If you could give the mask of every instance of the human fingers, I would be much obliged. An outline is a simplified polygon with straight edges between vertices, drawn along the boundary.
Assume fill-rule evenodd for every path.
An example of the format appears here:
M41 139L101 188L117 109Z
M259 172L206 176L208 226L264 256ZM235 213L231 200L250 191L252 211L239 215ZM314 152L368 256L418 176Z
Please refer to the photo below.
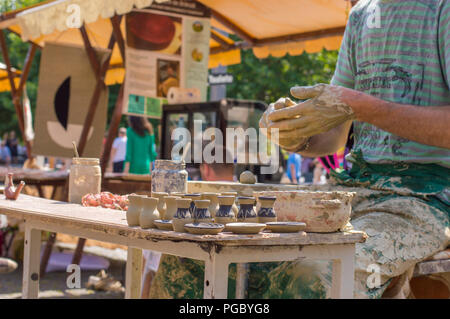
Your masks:
M325 84L320 83L313 86L295 86L290 89L290 91L291 95L299 99L308 99L313 98L320 94L324 89L327 85Z
M305 112L309 112L314 108L313 101L309 100L302 103L292 106L278 110L274 110L274 111L269 113L267 117L268 121L279 121L285 119L287 119L300 116Z
M275 111L276 110L281 109L285 107L286 107L286 98L280 98L274 103L273 103Z
M297 118L295 118L287 119L275 122L270 122L267 127L269 130L272 129L278 129L281 131L289 131L298 128L304 127L309 124L311 120L311 116L301 116Z

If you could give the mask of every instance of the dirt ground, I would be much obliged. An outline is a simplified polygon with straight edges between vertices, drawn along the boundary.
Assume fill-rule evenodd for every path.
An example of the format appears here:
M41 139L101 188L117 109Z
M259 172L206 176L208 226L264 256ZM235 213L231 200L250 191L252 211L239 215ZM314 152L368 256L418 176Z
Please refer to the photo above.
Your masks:
M90 276L96 275L99 271L85 271L81 270L81 289L67 289L66 280L69 274L65 272L53 272L47 273L40 281L40 289L39 298L46 299L114 299L123 298L124 294L120 293L104 292L87 289L86 285ZM0 299L16 299L21 298L22 280L22 265L20 265L14 272L7 274L0 274ZM111 275L116 279L122 282L123 287L125 283L125 263L117 260L110 260L110 266L106 273Z

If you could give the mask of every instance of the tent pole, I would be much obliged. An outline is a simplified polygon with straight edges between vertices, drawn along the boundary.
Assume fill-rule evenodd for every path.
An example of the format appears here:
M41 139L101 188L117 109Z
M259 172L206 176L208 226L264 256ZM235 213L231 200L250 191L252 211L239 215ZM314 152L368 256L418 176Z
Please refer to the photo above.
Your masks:
M87 53L93 69L97 77L97 82L91 100L88 112L86 116L78 147L79 153L81 157L87 142L88 132L92 124L98 104L101 92L106 86L103 80L108 69L112 53L107 57L101 66L96 57L96 53L91 44L85 29L83 25L80 30ZM71 264L79 264L81 260L83 250L86 240L85 238L79 238L72 260ZM108 45L108 49L112 50L115 43L115 38L112 34Z
M27 152L27 156L30 160L32 158L31 151L31 142L27 141L25 136L24 121L24 117L23 113L22 104L20 101L21 92L17 90L14 80L14 76L12 70L11 62L9 58L8 51L4 31L0 29L0 45L3 57L5 63L7 68L8 78L10 83L11 89L11 93L18 120L20 131L26 147ZM26 59L25 66L30 65L35 51L32 46L30 48ZM25 74L22 74L20 82L25 82L29 72L25 72Z
M90 41L84 28L82 27L80 30L81 34L85 34L86 37L83 36L83 41L93 69L95 73L98 69L100 73L96 73L97 81L93 94L91 98L90 105L84 123L83 128L78 146L78 150L81 157L83 153L87 142L89 129L91 126L93 121L100 97L101 91L107 87L104 82L104 78L107 71L112 54L107 57L99 69L98 67L100 64L97 59L95 51L91 45ZM115 39L112 34L108 45L108 49L112 50L115 43Z
M125 78L120 87L114 110L110 124L106 141L103 150L101 165L102 177L106 170L110 157L111 149L115 136L117 136L118 131L122 114L124 86ZM111 24L112 22L114 36L119 46L120 51L124 65L125 65L125 44L123 36L120 27L120 22L123 16L117 16L117 15L111 18Z

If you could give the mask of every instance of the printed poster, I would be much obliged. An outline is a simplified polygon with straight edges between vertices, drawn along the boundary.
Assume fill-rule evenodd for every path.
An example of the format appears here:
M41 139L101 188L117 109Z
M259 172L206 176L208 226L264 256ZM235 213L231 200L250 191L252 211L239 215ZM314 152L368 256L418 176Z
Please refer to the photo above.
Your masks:
M209 18L181 15L172 8L179 8L179 4L184 1L177 1L178 7L173 5L164 6L166 12L147 9L143 10L135 10L126 16L126 35L127 39L126 60L126 78L124 99L124 113L128 114L158 118L162 118L162 105L168 103L167 98L168 91L171 87L190 88L197 88L201 91L202 101L206 101L209 51L210 25ZM199 15L206 14L200 11Z

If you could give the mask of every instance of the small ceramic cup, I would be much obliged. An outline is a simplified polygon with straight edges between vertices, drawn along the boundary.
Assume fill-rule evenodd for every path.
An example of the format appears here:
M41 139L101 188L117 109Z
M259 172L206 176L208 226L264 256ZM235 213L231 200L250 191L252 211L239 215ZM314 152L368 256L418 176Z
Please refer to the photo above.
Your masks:
M208 200L195 200L195 208L193 216L194 222L195 223L199 223L203 222L206 223L210 223L212 222L212 218L210 213L209 210L210 201Z
M143 196L137 195L130 195L128 196L129 204L128 209L126 213L126 217L128 225L129 226L139 226L139 219L142 208L143 203L142 200Z
M156 208L159 200L157 198L149 197L143 197L142 200L143 205L142 209L140 213L139 222L141 228L145 229L149 228L153 228L157 227L153 224L154 220L160 219L160 215L158 210Z
M206 192L201 194L201 199L208 200L210 200L209 211L212 217L214 218L217 211L219 207L218 195L219 194L210 192Z
M218 223L226 225L228 223L236 222L236 216L233 211L232 209L232 205L233 205L235 201L235 197L233 196L218 196L219 206L219 208L214 218L215 223Z
M184 225L193 222L193 219L191 214L189 210L190 209L191 201L193 201L189 198L177 198L176 201L177 207L177 211L173 218L172 222L174 230L174 231L179 232L185 232Z
M259 196L258 198L259 206L260 206L257 213L258 218L258 222L261 223L275 222L277 221L277 217L273 207L276 200L276 197L268 196Z
M221 195L224 196L233 196L235 197L235 201L232 206L232 210L233 210L235 216L237 216L237 215L239 211L239 209L237 205L236 204L236 198L238 193L236 192L222 192Z
M172 220L177 211L177 205L176 200L180 198L176 196L164 196L163 199L165 201L166 205L166 209L164 219L167 220Z
M184 198L188 198L192 200L190 204L189 211L191 215L192 216L193 216L195 209L195 200L199 200L201 195L199 193L195 193L189 194L191 193L186 193L181 196Z
M166 206L165 204L164 197L169 195L165 192L152 192L151 195L151 197L159 199L158 200L157 208L160 215L161 219L165 219Z
M238 197L239 209L239 211L237 217L237 221L240 222L252 222L256 223L258 220L256 212L254 210L255 198L253 197L246 197L240 196L242 197Z

